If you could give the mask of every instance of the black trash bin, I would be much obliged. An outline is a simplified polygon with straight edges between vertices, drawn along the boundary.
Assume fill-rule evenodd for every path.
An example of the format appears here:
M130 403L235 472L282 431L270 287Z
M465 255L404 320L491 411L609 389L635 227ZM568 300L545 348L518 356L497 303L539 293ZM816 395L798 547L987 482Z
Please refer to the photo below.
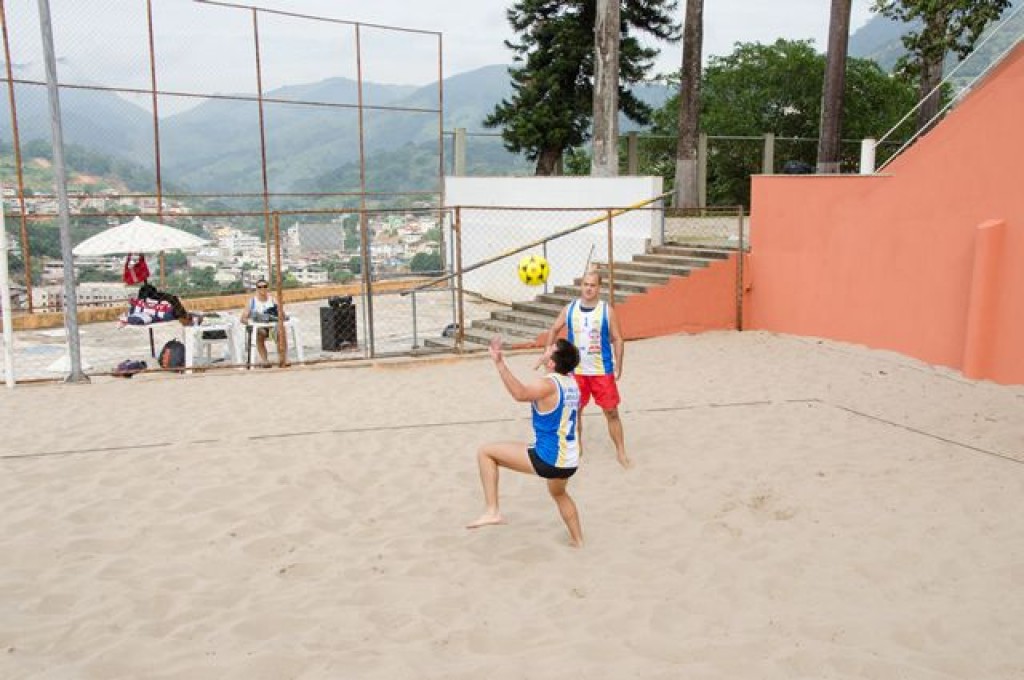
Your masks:
M329 299L329 306L320 308L320 320L322 347L323 351L339 351L348 347L354 347L357 343L356 309L349 296Z

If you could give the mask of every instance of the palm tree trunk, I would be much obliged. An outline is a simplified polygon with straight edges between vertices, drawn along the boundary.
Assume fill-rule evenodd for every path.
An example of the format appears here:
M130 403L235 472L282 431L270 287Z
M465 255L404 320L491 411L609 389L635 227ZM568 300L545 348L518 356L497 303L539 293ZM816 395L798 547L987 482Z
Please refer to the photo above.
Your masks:
M619 0L597 0L595 33L595 72L593 98L593 149L590 175L602 177L613 177L618 175L618 123L619 45L621 37Z
M817 173L840 173L840 149L845 76L852 0L832 0L829 33L827 61L823 90L817 162Z
M683 40L682 73L679 110L674 203L676 208L697 208L699 203L698 168L698 153L703 22L703 0L687 0Z

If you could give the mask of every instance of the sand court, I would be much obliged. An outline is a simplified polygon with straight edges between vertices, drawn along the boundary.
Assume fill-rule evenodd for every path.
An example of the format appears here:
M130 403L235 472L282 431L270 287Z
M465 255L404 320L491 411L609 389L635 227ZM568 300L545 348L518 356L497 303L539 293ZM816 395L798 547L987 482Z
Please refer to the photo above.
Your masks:
M632 342L626 348L622 414L634 470L620 470L599 411L587 409L585 462L569 487L580 508L587 546L574 551L541 480L501 471L502 510L510 524L467 531L462 527L483 509L474 452L483 441L528 437L527 408L511 401L486 358L382 362L366 366L96 380L92 385L23 387L0 394L6 428L0 467L0 641L0 678L723 678L1018 678L1024 674L1024 527L1024 388L976 382L895 354L838 343L760 333L711 333ZM516 375L529 376L535 353L508 358Z

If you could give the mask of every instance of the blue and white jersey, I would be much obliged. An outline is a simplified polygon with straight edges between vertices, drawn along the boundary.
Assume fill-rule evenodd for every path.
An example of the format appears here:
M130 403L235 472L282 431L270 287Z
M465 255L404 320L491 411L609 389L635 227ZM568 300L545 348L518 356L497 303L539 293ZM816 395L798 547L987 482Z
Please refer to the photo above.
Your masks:
M579 389L573 377L552 373L546 377L555 383L558 391L558 401L555 407L545 413L538 411L536 402L531 403L532 419L536 439L533 447L538 455L545 463L558 468L577 468L579 463L579 450L577 434L577 422L580 398Z
M605 375L614 374L614 361L611 337L608 306L604 301L598 301L592 309L585 310L578 299L569 304L567 315L567 339L578 348L580 355L580 362L574 373L581 375Z

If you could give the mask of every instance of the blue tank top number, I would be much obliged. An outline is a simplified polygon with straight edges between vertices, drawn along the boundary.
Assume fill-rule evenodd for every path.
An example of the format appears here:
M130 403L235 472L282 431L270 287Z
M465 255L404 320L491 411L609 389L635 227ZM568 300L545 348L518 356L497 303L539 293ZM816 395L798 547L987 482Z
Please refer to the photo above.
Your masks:
M575 441L576 437L576 428L577 410L573 409L571 412L569 418L569 423L570 425L569 432L566 436L566 441Z

